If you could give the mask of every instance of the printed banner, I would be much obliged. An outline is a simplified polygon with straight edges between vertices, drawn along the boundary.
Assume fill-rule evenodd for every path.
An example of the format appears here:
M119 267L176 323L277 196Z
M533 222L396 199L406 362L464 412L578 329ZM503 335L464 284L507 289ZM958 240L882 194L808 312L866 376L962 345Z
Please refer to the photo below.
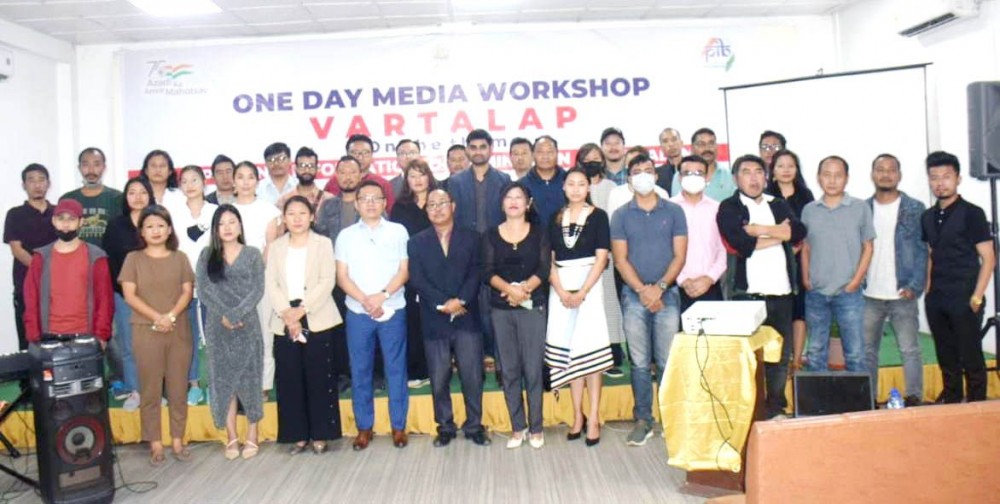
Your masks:
M728 161L721 86L776 75L801 73L806 65L797 58L805 51L824 55L830 42L808 26L825 21L776 22L771 31L760 27L666 29L662 28L529 30L524 32L390 36L176 48L124 52L121 56L124 151L130 170L138 170L145 153L157 147L169 151L177 165L207 165L219 153L262 165L264 147L280 140L292 147L309 146L321 155L319 180L331 177L347 137L360 132L375 140L373 171L390 178L398 172L393 146L403 138L416 139L438 178L447 176L445 154L450 145L464 143L465 135L474 128L484 128L495 137L493 165L509 170L508 145L512 138L551 135L559 141L561 166L571 166L576 149L585 142L597 142L601 131L610 125L623 129L627 145L647 145L659 161L658 136L664 127L677 127L688 140L695 129L706 126L717 130L721 161Z

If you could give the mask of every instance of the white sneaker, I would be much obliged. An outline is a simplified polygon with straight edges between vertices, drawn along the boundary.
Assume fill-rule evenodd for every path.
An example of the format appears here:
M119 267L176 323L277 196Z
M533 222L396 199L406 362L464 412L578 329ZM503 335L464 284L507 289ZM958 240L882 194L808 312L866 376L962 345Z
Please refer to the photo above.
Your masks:
M528 435L528 431L526 429L525 431L512 433L511 438L507 441L506 448L509 449L515 449L521 447L525 439ZM520 437L516 437L519 433L520 435Z
M126 398L123 404L122 409L125 411L135 411L139 408L140 404L140 396L138 392L132 391Z
M418 389L427 385L430 383L430 379L415 379L411 380L408 380L407 385L409 389Z
M531 447L535 449L541 449L544 445L544 435L540 433L536 435L531 435L529 438L529 443Z

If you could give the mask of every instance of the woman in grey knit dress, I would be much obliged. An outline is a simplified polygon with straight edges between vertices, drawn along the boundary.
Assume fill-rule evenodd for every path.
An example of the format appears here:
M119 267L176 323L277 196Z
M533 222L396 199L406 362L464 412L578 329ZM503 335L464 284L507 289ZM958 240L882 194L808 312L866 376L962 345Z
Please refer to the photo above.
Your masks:
M249 423L249 430L241 456L247 460L258 453L258 435L257 424L263 416L262 386L263 348L260 325L256 307L264 292L264 265L261 253L256 248L244 245L242 220L238 210L229 204L219 206L213 217L211 243L201 252L196 269L196 280L199 287L201 301L207 308L205 335L208 350L211 400L211 410L216 427L225 426L228 439L224 454L230 461L241 455L236 428L237 399L242 404Z

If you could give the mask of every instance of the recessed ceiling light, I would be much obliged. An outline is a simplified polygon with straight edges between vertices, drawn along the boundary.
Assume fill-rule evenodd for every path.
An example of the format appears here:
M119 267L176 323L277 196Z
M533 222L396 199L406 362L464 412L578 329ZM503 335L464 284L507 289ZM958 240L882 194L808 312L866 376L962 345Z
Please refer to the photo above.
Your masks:
M151 15L161 17L194 15L219 13L222 9L210 0L127 0L136 7Z

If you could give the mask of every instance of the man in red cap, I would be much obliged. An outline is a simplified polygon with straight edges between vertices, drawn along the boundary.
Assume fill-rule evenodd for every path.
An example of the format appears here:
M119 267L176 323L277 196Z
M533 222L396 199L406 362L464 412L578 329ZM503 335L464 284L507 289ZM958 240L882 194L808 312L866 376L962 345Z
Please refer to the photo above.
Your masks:
M24 319L27 340L31 343L39 342L43 334L83 334L96 336L103 344L111 338L114 303L110 272L106 255L101 248L83 241L78 237L83 211L80 202L70 199L63 199L56 205L52 220L58 238L55 242L35 250L24 285L25 309Z

